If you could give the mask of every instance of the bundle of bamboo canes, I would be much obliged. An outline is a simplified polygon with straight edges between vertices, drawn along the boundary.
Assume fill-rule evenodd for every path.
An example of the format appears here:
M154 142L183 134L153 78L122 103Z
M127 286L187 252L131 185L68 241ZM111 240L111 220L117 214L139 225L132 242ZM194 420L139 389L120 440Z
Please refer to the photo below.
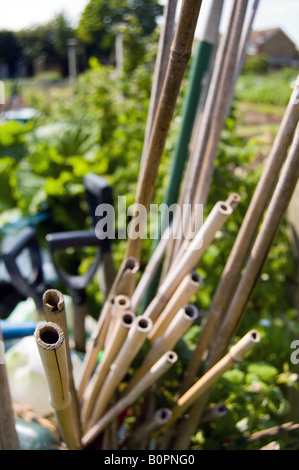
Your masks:
M188 449L192 436L201 422L224 415L227 411L224 404L209 410L208 403L210 391L222 374L242 359L260 340L259 333L254 329L238 340L238 327L262 267L288 205L299 176L299 131L296 127L299 119L299 106L295 104L299 95L298 80L265 167L255 191L223 273L191 358L184 372L180 388L176 390L175 405L170 409L156 408L154 393L163 382L166 372L177 363L176 345L193 323L202 321L199 312L191 300L203 282L196 270L204 253L237 207L240 197L233 192L225 201L218 201L200 226L194 216L183 220L188 230L179 234L177 215L156 247L141 278L137 284L142 239L130 233L124 259L100 313L96 328L88 342L77 390L74 385L62 294L54 289L45 292L43 303L47 321L36 329L35 337L49 386L51 401L63 440L69 449L84 449L98 446L119 449L145 449L154 441L157 449ZM225 33L215 48L208 81L205 85L203 96L199 103L189 148L189 155L180 190L179 205L190 204L194 214L196 203L206 205L221 133L230 108L237 76L241 69L246 45L259 1L255 1L249 13L249 21L244 24L249 2L242 0L233 0L229 22ZM160 162L177 98L191 51L201 4L201 0L183 0L177 25L174 32L174 3L170 0L165 9L165 24L156 65L153 102L150 110L135 201L149 210ZM141 302L162 264L163 270L158 289L146 308L142 309ZM120 438L123 416L130 412L136 413L135 429ZM199 376L200 367L204 365L204 374ZM259 231L260 224L267 208L267 212ZM218 11L217 25L221 15Z

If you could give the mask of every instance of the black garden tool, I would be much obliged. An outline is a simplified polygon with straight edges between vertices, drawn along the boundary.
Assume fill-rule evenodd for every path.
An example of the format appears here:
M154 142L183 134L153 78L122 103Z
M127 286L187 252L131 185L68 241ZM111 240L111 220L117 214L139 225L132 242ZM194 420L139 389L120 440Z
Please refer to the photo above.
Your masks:
M2 251L2 258L8 273L10 275L12 284L20 295L24 296L26 298L31 297L35 302L39 317L43 318L43 312L42 297L44 292L48 287L45 281L42 258L35 230L30 226L24 228L14 239L12 243ZM20 266L18 259L26 250L28 250L31 267L30 268L30 273L25 273L23 269Z
M84 183L88 205L93 227L95 228L101 217L96 215L98 207L103 204L113 206L113 195L111 186L107 183L105 179L93 173L88 173L84 178ZM115 270L113 256L112 258L111 242L108 238L104 238L101 245L102 257L102 273L103 273L101 286L101 290L107 295L114 280L116 272Z
M86 297L86 288L98 270L102 260L101 251L101 241L96 236L94 232L82 231L66 232L50 234L45 237L49 245L53 263L60 279L68 289L73 301L73 321L75 350L85 352L85 342L86 338L85 325L85 319L87 314ZM87 271L83 274L69 274L60 266L58 258L60 252L69 248L79 248L89 246L94 246L98 247L94 261L89 267Z
M112 276L107 274L108 271L107 266L109 263L110 273L113 266L110 240L106 237L101 237L93 231L84 230L49 234L45 237L49 245L53 263L60 279L67 287L73 299L74 309L74 315L73 320L75 348L78 351L85 352L86 331L85 330L85 319L87 314L86 297L86 288L102 264L106 275L106 281L105 288L109 288L108 283L111 284L113 280ZM113 201L111 188L104 179L93 174L88 174L84 179L84 183L93 227L95 228L99 218L95 216L96 208L99 204L112 204ZM71 248L81 248L84 247L97 247L96 253L93 262L84 274L69 274L61 266L58 259L61 251Z

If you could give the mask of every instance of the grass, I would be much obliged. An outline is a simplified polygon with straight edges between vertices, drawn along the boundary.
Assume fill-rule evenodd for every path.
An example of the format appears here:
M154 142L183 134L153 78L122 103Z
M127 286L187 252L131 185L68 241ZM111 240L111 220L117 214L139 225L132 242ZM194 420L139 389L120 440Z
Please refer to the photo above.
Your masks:
M289 100L292 90L292 84L296 78L297 74L295 68L287 68L279 71L273 71L263 75L253 74L244 74L239 77L236 88L236 96L240 101L251 102L265 105L286 106Z
M258 148L259 158L267 157L279 128L283 116L290 97L292 92L292 84L296 77L297 73L295 69L288 68L282 70L270 72L262 75L256 74L244 74L239 77L236 88L235 95L235 103L237 122L236 131L239 136L247 140L253 139Z
M237 134L241 137L248 139L252 137L257 137L259 138L265 136L267 133L275 136L278 130L286 107L267 104L252 103L252 102L237 101L236 104L237 128Z

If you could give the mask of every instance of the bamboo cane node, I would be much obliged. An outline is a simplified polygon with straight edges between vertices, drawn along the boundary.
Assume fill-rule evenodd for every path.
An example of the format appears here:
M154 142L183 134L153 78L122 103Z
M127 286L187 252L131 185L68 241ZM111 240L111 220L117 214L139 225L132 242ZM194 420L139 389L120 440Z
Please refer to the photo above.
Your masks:
M185 64L189 59L191 55L191 53L190 51L186 51L182 52L177 50L173 48L171 48L170 53L170 60L174 63L181 66L181 64Z
M166 301L166 304L169 300L168 296L166 296L160 291L158 291L156 295L156 299L158 302L165 303Z
M62 403L59 401L56 402L56 401L51 398L49 399L50 404L55 411L56 412L62 411L68 409L70 405L71 401L71 395L69 391L68 396L67 398L66 396L64 403Z

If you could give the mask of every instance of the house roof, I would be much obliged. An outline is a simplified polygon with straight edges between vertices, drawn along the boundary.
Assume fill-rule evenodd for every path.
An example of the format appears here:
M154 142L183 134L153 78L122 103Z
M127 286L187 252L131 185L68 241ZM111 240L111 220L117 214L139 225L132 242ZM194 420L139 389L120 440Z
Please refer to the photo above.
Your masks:
M265 43L278 33L282 33L295 47L295 44L287 35L281 28L277 27L275 28L266 29L264 30L252 31L251 35L250 42L254 44L263 44Z

